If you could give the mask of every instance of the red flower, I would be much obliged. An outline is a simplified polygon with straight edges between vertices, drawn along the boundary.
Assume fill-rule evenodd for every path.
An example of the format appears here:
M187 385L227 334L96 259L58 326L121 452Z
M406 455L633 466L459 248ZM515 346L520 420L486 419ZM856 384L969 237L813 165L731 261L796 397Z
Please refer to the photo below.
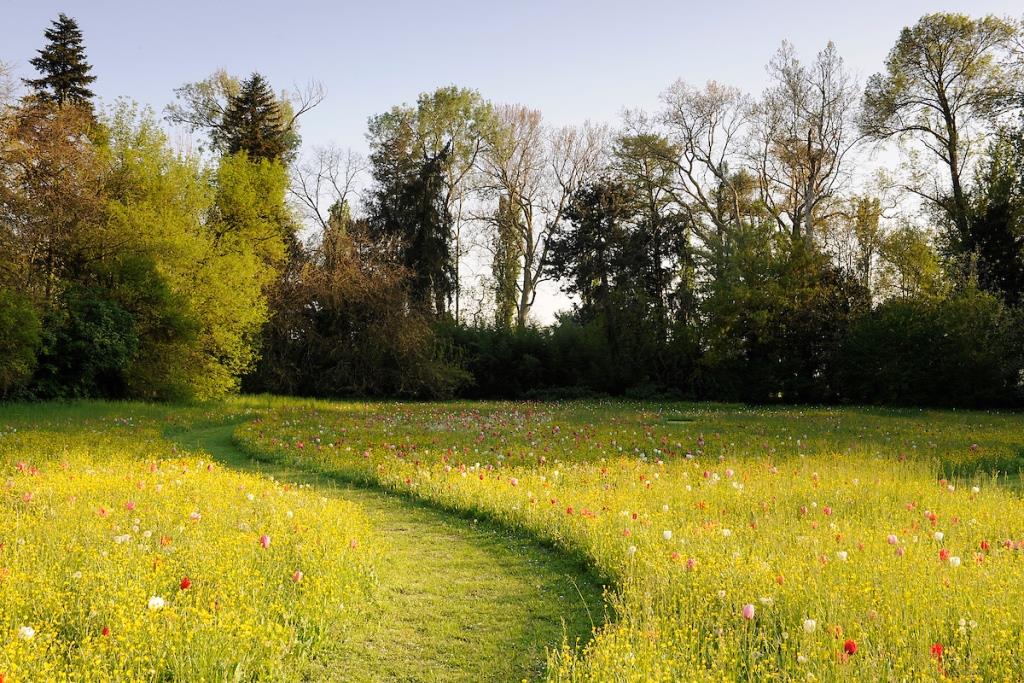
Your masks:
M944 649L942 643L936 642L930 647L931 655L941 662L943 657Z
M844 642L843 648L844 652L848 655L854 655L857 651L857 645L855 641L851 639L849 639Z
M108 626L104 626L101 632L101 636L107 637L109 636L111 632L109 627Z
M982 540L980 544L981 549L987 553L990 549L990 542L987 540Z
M939 559L944 562L948 560L950 556L950 550L944 548L939 551Z
M192 587L192 582L188 576L184 576L181 580L179 585L181 590L187 590Z

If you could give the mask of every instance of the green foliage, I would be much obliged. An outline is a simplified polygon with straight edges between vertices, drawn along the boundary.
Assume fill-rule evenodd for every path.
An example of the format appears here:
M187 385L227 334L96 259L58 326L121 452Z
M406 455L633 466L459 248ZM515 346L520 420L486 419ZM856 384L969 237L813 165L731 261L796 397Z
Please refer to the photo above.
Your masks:
M519 223L520 218L512 203L503 195L499 200L498 208L494 217L496 229L492 245L493 252L492 267L492 276L494 280L495 325L500 328L511 328L516 317L518 302L518 283L522 270L522 250Z
M978 174L972 194L973 203L967 233L963 235L952 233L947 236L946 250L962 271L973 272L982 288L999 296L1012 306L1024 302L1024 144L1014 144L1014 140L1005 138L992 144ZM1019 134L1024 141L1024 133Z
M133 316L117 303L109 299L103 291L93 288L74 287L65 292L58 308L51 311L45 320L44 342L38 361L39 365L34 381L34 391L39 397L54 398L100 396L123 397L127 394L125 375L139 347Z
M782 399L788 401L820 401L835 398L832 371L839 345L852 315L867 307L867 290L833 266L821 254L797 240L753 226L737 236L726 271L711 284L702 308L706 322L703 328L705 354L701 362L702 395L759 402Z
M1020 352L1023 340L1019 320L994 297L975 288L970 288L947 299L891 299L855 321L843 342L839 370L841 393L846 400L865 403L957 406L1012 405L1021 399L1021 374L1024 369Z
M213 143L229 155L245 152L251 160L279 161L291 151L293 141L289 137L289 129L283 117L280 105L269 84L259 73L254 73L241 83L238 93L231 96L219 127L214 130Z
M347 395L429 397L448 396L468 378L453 362L450 348L432 331L428 312L410 303L406 272L368 238L366 225L352 222L345 207L336 207L318 249L310 251L294 244L286 272L273 288L271 299L273 316L264 333L262 359L246 382L246 389L318 396Z
M25 384L32 374L36 365L36 354L41 342L41 325L36 311L28 300L11 290L0 287L0 397L4 397Z
M39 55L29 61L41 75L36 79L24 79L25 84L32 88L34 96L41 101L60 105L69 104L90 106L94 95L88 86L96 80L86 59L82 33L75 20L62 13L43 34L49 43L38 51Z

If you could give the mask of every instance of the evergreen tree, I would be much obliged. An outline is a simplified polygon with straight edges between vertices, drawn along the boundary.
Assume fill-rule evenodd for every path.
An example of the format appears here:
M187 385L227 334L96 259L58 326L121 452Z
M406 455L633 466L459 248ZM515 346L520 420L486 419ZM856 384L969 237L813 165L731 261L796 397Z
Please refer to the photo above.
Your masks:
M243 82L238 93L231 97L220 125L214 132L214 144L228 155L245 151L251 160L280 161L290 150L289 130L286 124L279 104L268 82L258 73L254 73Z
M90 106L94 93L87 87L97 78L91 74L91 67L86 60L81 31L76 21L61 12L58 18L44 34L49 43L30 62L41 75L39 79L23 79L25 84L31 87L35 92L35 97L42 101L62 105L66 103Z
M992 145L987 158L979 171L974 197L974 205L968 225L969 229L962 239L955 233L947 235L948 246L958 265L973 272L982 288L1002 298L1012 306L1024 301L1024 153L1024 143L1015 145L1012 140L1001 140Z

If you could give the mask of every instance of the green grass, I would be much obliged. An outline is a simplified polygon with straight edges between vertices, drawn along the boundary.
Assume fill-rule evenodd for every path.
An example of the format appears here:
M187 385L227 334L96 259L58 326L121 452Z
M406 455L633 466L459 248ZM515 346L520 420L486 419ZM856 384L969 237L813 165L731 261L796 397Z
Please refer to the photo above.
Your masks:
M121 439L128 450L147 424L183 453L207 452L227 468L304 486L353 503L370 519L375 544L383 549L366 622L313 671L312 678L351 680L500 681L556 677L605 680L640 676L688 678L710 663L758 679L758 671L797 672L789 645L758 641L772 657L744 664L749 652L735 607L716 598L724 581L743 603L775 595L775 607L758 607L780 631L801 633L800 622L809 613L842 626L864 646L852 664L839 670L830 640L791 641L815 654L810 663L824 675L877 676L928 670L932 639L946 640L935 597L944 591L917 505L940 511L941 528L965 562L957 611L989 610L988 639L971 655L948 640L950 666L956 653L966 671L1004 671L1005 658L984 650L1020 621L1016 613L973 601L970 591L990 590L985 576L970 570L980 537L1021 539L1019 484L1024 454L1024 418L1018 414L869 408L763 407L711 404L586 401L558 403L451 402L447 403L323 402L260 396L195 407L92 402L0 406L0 443L12 434L54 446L44 457L59 459L68 445ZM837 596L817 554L778 550L813 542L830 551L840 537L795 511L819 500L833 502L850 563L863 579L894 596L913 591L915 617L888 615L879 597ZM1006 581L1007 596L1014 599L1020 569L1002 546L992 552L993 580ZM896 569L885 536L892 530L908 543L906 568ZM597 573L611 581L615 619L609 619ZM743 493L708 479L709 470L729 479L746 485ZM687 556L699 557L696 574L684 569ZM718 525L734 529L733 540L723 543ZM898 627L912 634L910 643L891 637ZM548 648L583 641L552 657ZM762 558L771 558L773 569L761 571ZM661 533L674 528L671 545ZM968 493L980 484L980 499Z
M169 437L190 451L205 451L232 468L270 476L281 481L306 484L359 505L370 518L379 541L389 550L379 576L381 589L372 626L347 645L338 673L343 680L454 681L507 681L542 677L548 648L556 648L564 641L585 642L594 628L604 623L602 589L594 575L576 560L523 536L484 522L457 516L379 489L360 487L324 475L251 459L233 441L236 418L223 423L168 430Z

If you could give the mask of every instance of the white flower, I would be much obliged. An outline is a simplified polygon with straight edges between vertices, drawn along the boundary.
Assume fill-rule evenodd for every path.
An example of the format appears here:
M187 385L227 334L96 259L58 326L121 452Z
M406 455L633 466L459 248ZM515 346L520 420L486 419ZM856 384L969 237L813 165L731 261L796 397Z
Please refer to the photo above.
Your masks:
M815 632L816 628L816 621L813 619L805 619L803 623L803 628L806 633L810 634Z
M129 534L123 534L114 537L114 542L118 544L122 544L128 542L131 537Z
M663 536L664 540L668 541L671 540L672 536L672 531L670 530L664 530L663 532Z
M35 636L36 632L34 628L30 626L24 625L18 629L18 636L23 640L31 640Z
M844 562L848 560L848 555L847 551L839 551L835 554L839 560Z
M630 545L628 548L628 553L631 555L635 554L638 548L634 545Z
M253 501L255 498L254 494L250 493L247 493L246 495L246 499L249 501Z
M80 580L81 579L83 575L81 571L75 571L71 576L72 578L76 580Z
M669 507L667 504L663 504L662 508L662 512L666 513L669 512Z
M797 660L799 664L806 664L808 660L808 658L804 655L800 654L797 656Z
M980 487L976 486L973 486L971 490L973 492L971 493L978 494L980 491Z
M941 542L944 538L944 533L940 531L936 531L934 534L934 538L937 542Z
M149 598L148 605L148 609L154 611L159 610L165 607L165 600L161 597L157 596L153 596Z
M953 567L959 567L961 563L961 558L958 556L951 556L949 559L949 564Z
M731 536L732 531L728 528L723 528L721 532L724 537L728 537Z

